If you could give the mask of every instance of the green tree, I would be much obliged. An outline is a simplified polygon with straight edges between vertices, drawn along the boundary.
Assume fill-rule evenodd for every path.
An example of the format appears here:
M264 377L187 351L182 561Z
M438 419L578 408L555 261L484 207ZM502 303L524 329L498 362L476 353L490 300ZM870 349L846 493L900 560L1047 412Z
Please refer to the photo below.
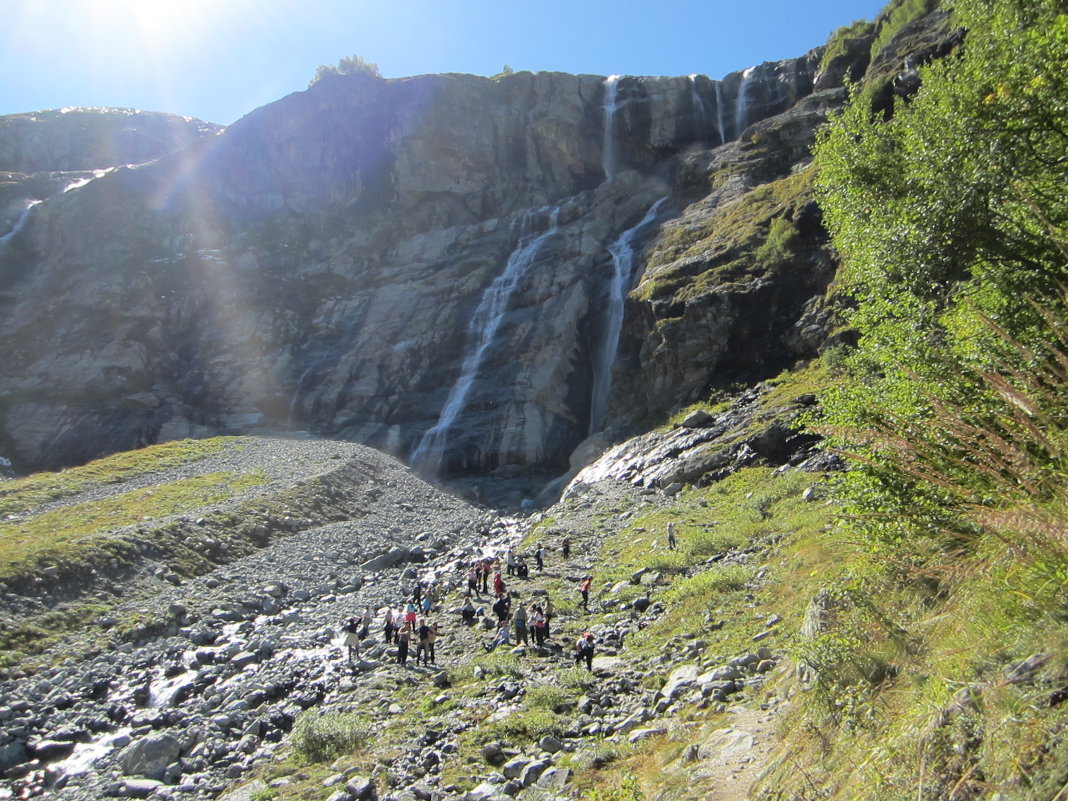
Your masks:
M851 378L824 397L825 423L833 444L855 455L856 467L845 480L844 495L866 531L884 541L902 541L936 532L968 529L952 490L917 476L906 464L920 450L930 459L965 460L969 458L937 422L951 408L967 419L991 422L1006 403L1005 395L985 379L992 367L1012 373L1053 338L1040 308L1061 319L1068 247L1068 19L1061 0L958 0L952 12L968 34L959 53L921 70L923 88L909 103L899 102L890 121L873 120L867 107L856 103L829 128L818 145L819 191L825 218L843 262L843 284L858 302L850 321L861 335L859 348L849 361ZM953 470L954 481L977 487L989 479L980 470ZM896 446L877 432L901 435Z
M332 65L320 65L309 83L310 86L325 78L332 76L355 74L359 73L378 78L382 77L381 73L377 64L366 60L358 55L352 55L339 60L336 66Z

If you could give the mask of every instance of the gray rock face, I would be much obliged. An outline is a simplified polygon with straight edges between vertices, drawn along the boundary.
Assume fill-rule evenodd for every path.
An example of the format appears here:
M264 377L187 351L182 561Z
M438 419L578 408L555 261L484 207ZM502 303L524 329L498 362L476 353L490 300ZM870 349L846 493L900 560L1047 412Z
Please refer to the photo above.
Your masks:
M813 129L844 96L831 90L809 100L819 53L761 66L716 81L705 78L621 78L612 85L614 113L605 114L610 84L600 77L525 73L490 79L450 74L389 81L358 75L331 78L256 111L209 140L139 169L119 168L30 208L0 249L0 449L24 469L77 463L106 452L180 437L292 428L361 441L398 456L424 455L423 469L445 474L563 472L574 447L590 433L592 399L604 375L617 377L608 408L635 407L607 417L617 427L673 406L734 366L733 344L747 342L746 361L769 367L797 357L781 339L833 273L814 245L785 282L770 273L692 296L685 305L629 301L624 312L614 290L657 278L645 247L672 228L707 220L746 188L785 175L806 156ZM708 174L734 161L743 164L741 183L709 192ZM716 269L724 253L695 261L689 275ZM612 320L616 307L624 332L617 362Z

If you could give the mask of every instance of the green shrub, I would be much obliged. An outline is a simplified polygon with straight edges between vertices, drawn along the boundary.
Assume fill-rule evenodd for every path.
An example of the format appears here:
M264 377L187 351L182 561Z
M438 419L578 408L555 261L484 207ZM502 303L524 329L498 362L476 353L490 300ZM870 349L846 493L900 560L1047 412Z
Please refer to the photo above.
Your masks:
M368 721L362 716L350 713L340 713L321 710L308 710L301 715L294 729L291 741L294 749L299 756L310 762L324 763L361 748L371 736L371 727Z

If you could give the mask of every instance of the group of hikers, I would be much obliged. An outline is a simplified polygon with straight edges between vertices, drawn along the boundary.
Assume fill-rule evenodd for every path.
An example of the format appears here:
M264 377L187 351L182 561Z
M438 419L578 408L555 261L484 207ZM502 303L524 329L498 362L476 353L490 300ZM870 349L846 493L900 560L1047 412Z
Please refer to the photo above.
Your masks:
M499 557L487 557L474 560L466 570L467 588L465 601L459 612L464 625L474 626L479 613L472 601L472 594L481 600L484 594L494 598L491 609L497 619L494 637L484 647L487 652L511 643L514 630L515 643L543 647L550 637L555 608L548 594L526 606L518 601L519 593L507 589ZM397 645L397 663L407 666L413 640L416 644L415 663L426 665L435 662L435 646L439 633L438 622L430 620L429 615L439 609L436 584L416 582L401 612L388 607L382 612L384 643ZM376 613L368 606L360 619L350 618L343 628L350 663L360 657L360 643L369 636ZM529 568L525 558L510 548L504 556L504 570L509 577L529 578ZM585 631L575 644L576 664L584 663L591 671L595 642L592 633ZM592 576L584 575L579 586L582 608L587 611ZM544 571L545 549L539 544L532 553L537 570ZM561 552L566 558L570 553L570 537L565 537L561 543Z

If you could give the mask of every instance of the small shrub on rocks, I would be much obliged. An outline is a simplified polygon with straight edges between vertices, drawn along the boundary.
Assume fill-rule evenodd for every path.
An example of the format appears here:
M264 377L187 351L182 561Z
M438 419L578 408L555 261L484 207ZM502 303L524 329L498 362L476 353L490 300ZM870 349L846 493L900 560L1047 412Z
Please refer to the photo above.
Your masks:
M296 752L307 761L321 763L330 761L343 754L354 751L366 743L370 735L370 727L365 719L358 715L309 710L300 716L293 733L292 744Z

